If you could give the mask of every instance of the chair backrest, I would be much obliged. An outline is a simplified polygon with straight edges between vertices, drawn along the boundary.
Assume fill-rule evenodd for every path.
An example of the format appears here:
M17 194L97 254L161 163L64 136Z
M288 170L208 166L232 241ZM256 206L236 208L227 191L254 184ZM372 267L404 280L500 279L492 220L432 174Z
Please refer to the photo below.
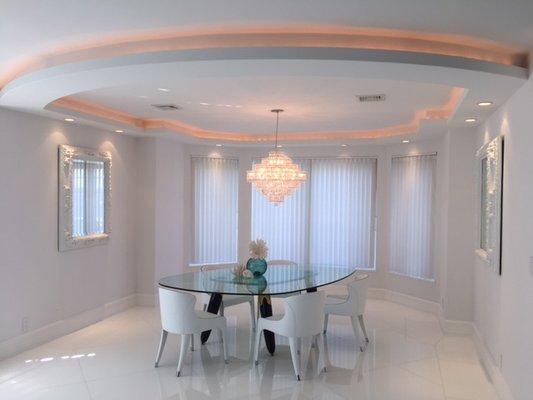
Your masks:
M190 326L193 324L197 317L194 308L195 310L196 297L192 294L160 287L159 290L159 296L161 317L162 327L165 331L178 334L189 333Z
M324 320L324 312L325 296L324 292L315 292L313 293L306 293L289 297L284 299L284 303L285 313L283 319L284 329L284 335L290 337L306 337L315 335L322 332Z
M270 260L266 263L271 266L278 265L296 266L299 265L295 262L290 260L277 259L273 259L275 260Z
M355 309L355 315L363 315L365 310L367 297L368 285L368 274L363 274L359 275L355 275L352 281L347 285L348 287L349 298L348 300Z

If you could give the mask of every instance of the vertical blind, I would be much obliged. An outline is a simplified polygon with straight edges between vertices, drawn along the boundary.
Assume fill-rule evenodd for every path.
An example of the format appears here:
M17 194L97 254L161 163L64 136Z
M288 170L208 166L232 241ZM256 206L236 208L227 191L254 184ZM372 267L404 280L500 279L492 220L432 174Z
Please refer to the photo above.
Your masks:
M268 202L260 192L253 188L252 195L252 239L261 238L267 241L270 259L286 259L299 263L312 263L348 265L366 269L375 269L375 206L376 158L344 158L342 159L317 159L295 160L309 175L308 181L302 185L280 205L276 206Z
M392 158L391 173L391 205L390 271L411 277L434 280L434 270L432 260L432 245L435 186L436 154L415 156L397 157Z
M192 157L194 221L194 238L192 264L237 262L238 207L238 182L239 178L238 161L233 159L198 157Z
M269 259L277 259L290 260L300 264L308 262L308 223L309 211L308 207L309 189L310 184L307 180L292 195L286 198L282 204L278 205L269 202L264 195L253 186L252 193L251 232L252 239L261 238L266 241L269 249ZM294 160L305 172L310 173L310 160Z
M72 165L72 223L73 229L72 233L73 237L80 237L90 235L103 233L105 213L104 206L105 189L104 184L104 163L100 161L92 161L88 160L74 159Z
M367 269L374 269L374 241L376 160L369 158L350 158L346 159L324 159L314 160L312 165L311 188L310 246L310 263L331 263L339 265L347 265Z

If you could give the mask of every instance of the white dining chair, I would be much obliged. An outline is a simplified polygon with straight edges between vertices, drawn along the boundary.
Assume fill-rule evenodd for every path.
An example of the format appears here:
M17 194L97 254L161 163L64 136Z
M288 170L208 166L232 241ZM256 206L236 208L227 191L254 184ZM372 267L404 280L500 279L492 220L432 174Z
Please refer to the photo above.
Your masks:
M325 371L324 336L322 330L324 318L324 304L325 300L324 291L291 296L284 299L284 304L285 314L264 318L259 318L258 323L255 341L254 361L257 366L263 330L267 330L279 335L284 336L289 338L290 351L294 370L297 380L300 380L300 370L299 349L302 338L310 338L317 343L319 354L318 366L320 371Z
M193 335L208 330L218 330L222 342L224 359L227 364L228 360L227 353L226 328L226 321L225 317L203 311L195 310L196 298L193 294L163 288L159 287L159 295L162 329L161 338L156 357L155 366L157 368L159 364L167 338L168 333L177 334L181 336L181 344L176 374L179 377L181 373L181 368L189 345L189 341L194 339Z
M230 295L224 294L221 301L219 312L221 316L224 316L225 308L245 303L248 303L250 307L250 319L251 323L252 331L256 331L256 321L254 303L254 296L244 295ZM201 272L225 268L232 267L236 266L236 264L223 264L219 265L207 265L200 267ZM203 310L206 311L211 295L203 292Z
M364 336L365 342L365 346L360 346L360 350L363 351L369 341L364 321L364 315L366 303L368 286L368 274L363 274L359 275L355 275L351 281L347 285L348 295L327 295L324 310L325 315L324 322L324 334L327 334L328 319L329 315L336 315L347 316L351 318L352 328L357 339L358 331L357 323L359 323Z

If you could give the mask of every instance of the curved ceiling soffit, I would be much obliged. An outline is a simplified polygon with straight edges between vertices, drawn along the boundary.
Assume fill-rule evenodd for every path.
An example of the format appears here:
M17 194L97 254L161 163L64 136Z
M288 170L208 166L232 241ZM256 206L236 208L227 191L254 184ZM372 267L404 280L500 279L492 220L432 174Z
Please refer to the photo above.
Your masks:
M251 143L270 142L274 139L271 133L257 134L250 134L234 132L207 130L175 120L155 119L143 119L124 112L89 101L78 99L73 96L67 96L53 102L46 108L53 111L73 113L106 122L139 129L146 132L164 130L168 130L197 139L208 140L222 140L230 142ZM369 139L418 133L422 121L429 120L445 120L451 117L464 95L464 88L452 88L447 102L437 107L417 110L411 120L401 124L372 130L336 131L313 132L284 133L279 135L280 140L287 142L314 140L318 141L348 139Z
M465 36L389 29L367 28L344 28L324 26L269 26L255 27L225 27L206 29L159 30L144 32L118 33L82 43L55 47L44 52L6 63L5 71L0 77L0 89L23 75L43 69L70 63L126 55L154 52L209 49L215 48L286 47L337 48L396 51L458 57L510 66L527 67L527 52L491 41Z
M320 50L359 50L390 52L396 55L408 55L435 56L489 65L504 75L525 72L527 56L519 50L481 39L459 36L384 29L364 28L306 27L302 28L272 27L232 28L201 30L162 31L115 36L81 44L56 48L47 52L10 64L0 78L0 87L5 90L8 84L15 86L17 81L31 80L32 73L37 73L65 65L83 62L110 59L118 56L139 55L197 50L223 50L220 58L224 58L224 52L233 49L285 49L304 48ZM79 100L71 95L53 101L44 108L51 110L68 110L106 121L136 127L142 130L169 130L197 138L224 140L239 142L260 142L272 140L269 134L253 135L242 133L211 131L173 120L146 120L97 104ZM422 120L446 119L453 115L464 94L464 89L452 88L448 102L437 108L417 110L411 120L403 124L374 130L354 131L288 133L281 138L286 141L374 138L416 133Z

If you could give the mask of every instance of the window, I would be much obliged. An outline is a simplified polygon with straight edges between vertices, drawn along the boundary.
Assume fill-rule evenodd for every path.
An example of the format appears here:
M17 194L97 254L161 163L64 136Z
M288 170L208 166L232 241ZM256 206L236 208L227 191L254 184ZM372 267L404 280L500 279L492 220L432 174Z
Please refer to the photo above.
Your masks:
M238 207L238 182L239 178L238 161L234 159L199 157L192 158L194 233L191 264L228 263L237 261Z
M296 159L302 169L309 173L308 181L300 186L295 192L280 205L276 206L270 203L254 188L252 194L252 238L262 238L268 242L270 259L286 259L301 263L317 263L355 266L362 269L375 269L375 202L376 168L377 162L375 158L344 158L340 159Z
M109 154L95 150L66 146L60 146L59 153L59 177L60 181L59 196L59 247L60 251L102 244L108 240L110 229L109 213L110 209L110 178L111 158Z
M391 234L390 241L390 271L399 274L411 277L430 280L434 280L434 269L432 261L432 244L436 158L436 154L415 156L393 157L391 168L391 213L390 230Z

